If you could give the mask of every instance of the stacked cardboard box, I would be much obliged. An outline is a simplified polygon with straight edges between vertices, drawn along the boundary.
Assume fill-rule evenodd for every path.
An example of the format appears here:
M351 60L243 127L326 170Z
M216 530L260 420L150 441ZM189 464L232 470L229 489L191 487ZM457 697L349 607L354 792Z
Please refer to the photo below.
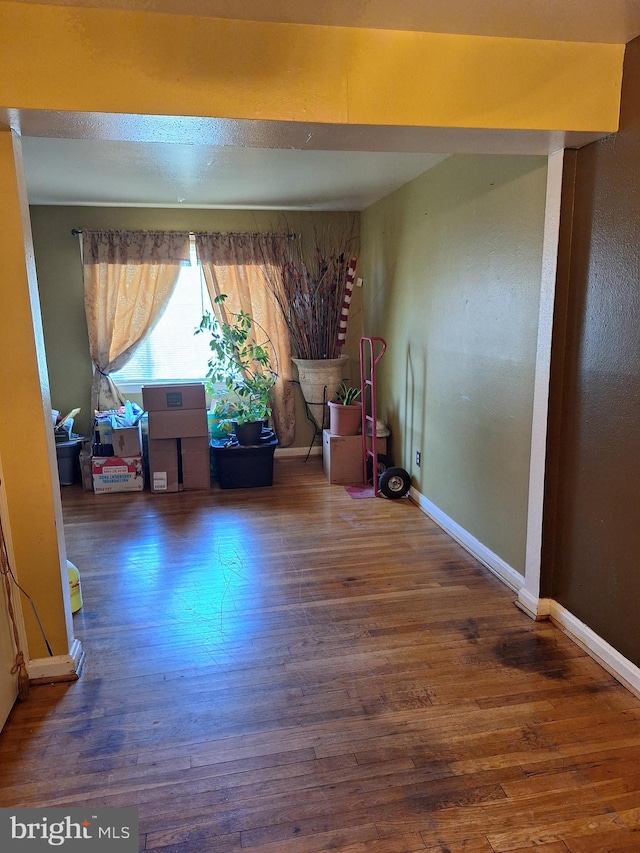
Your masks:
M330 484L363 484L363 462L362 435L345 436L335 435L326 428L323 432L323 467L325 475Z
M110 438L110 442L113 446L115 455L121 457L142 456L142 443L141 426L139 422L136 426L128 427L120 427L112 428Z
M345 436L333 434L326 428L323 432L323 470L328 481L333 484L350 485L362 484L364 480L363 475L363 454L362 435ZM379 456L385 456L387 452L387 437L377 437L376 442L376 451ZM371 438L367 437L367 448L371 449Z
M92 457L92 468L93 490L96 494L130 491L141 491L144 487L144 472L142 456L137 455L129 457L112 456L108 457Z
M91 474L93 491L99 494L128 491L141 491L144 487L144 471L141 429L139 422L135 427L111 428L102 427L102 446L112 446L114 455L109 456L91 455ZM83 470L83 485L85 485L85 475Z
M176 492L182 490L208 489L210 485L210 467L208 425L204 385L196 383L191 384L143 386L142 391L144 408L148 416L148 446L150 487L152 492Z

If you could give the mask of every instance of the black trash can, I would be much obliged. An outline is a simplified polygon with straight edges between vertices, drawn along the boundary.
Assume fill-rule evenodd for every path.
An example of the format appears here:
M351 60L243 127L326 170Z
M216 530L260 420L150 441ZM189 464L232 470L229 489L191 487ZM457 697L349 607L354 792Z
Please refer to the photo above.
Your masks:
M79 456L84 437L79 437L64 441L56 441L56 450L58 470L60 485L71 485L80 481L80 473Z

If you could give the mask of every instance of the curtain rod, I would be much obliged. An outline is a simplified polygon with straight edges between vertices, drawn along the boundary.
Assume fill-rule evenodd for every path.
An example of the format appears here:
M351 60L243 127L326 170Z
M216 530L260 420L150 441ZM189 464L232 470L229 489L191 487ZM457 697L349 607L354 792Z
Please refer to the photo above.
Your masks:
M156 229L152 232L146 231L142 229L96 229L94 230L113 231L127 231L131 230L138 231L142 233L153 233L157 230L158 232L169 233L187 233L191 236L193 236L197 233L203 233L190 231L186 232L161 229ZM78 236L84 233L82 228L72 228L71 231L72 236Z
M188 231L189 236L196 236L196 234L240 234L240 235L253 233L258 234L263 234L271 236L279 236L286 237L289 239L297 239L297 235L294 233L266 232L224 232ZM81 228L71 228L71 236L78 236L84 233ZM184 233L177 231L167 231L164 233ZM128 229L103 229L106 230L130 230ZM164 229L159 229L157 230L161 231Z

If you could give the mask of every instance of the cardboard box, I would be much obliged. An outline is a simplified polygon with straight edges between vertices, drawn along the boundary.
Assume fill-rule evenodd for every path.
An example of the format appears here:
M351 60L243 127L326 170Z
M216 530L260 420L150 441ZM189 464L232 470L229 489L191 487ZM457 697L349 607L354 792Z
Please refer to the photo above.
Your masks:
M181 438L180 442L181 456L182 487L185 490L209 489L211 485L210 474L210 462L209 441L208 436L204 437Z
M340 436L332 434L327 428L323 432L323 470L328 481L333 484L350 485L363 484L363 464L362 435L348 436Z
M80 452L79 457L82 485L84 491L93 491L92 458L90 449L90 445L85 445Z
M388 441L387 437L376 437L376 452L378 456L387 456L388 450ZM367 450L371 450L371 436L367 436L366 441ZM362 438L360 435L360 439Z
M210 488L210 470L209 433L204 385L200 383L174 385L142 386L143 404L147 414L150 484L152 492L173 492L182 490Z
M148 447L150 490L155 493L160 492L179 492L177 445L175 439L165 439L163 440L148 440Z
M115 455L121 457L142 456L142 445L141 424L134 427L118 428L111 429L111 440L110 442L113 446Z
M204 407L199 409L168 411L156 411L148 413L148 434L150 440L176 439L181 438L204 437L208 439L208 430L207 411Z
M210 489L210 460L208 435L181 439L149 439L148 448L151 491L155 493L205 489Z
M147 413L163 411L180 411L194 409L206 408L205 392L204 385L200 383L190 384L142 386L143 407Z
M110 457L92 457L92 469L93 489L97 494L133 491L141 491L144 487L144 469L142 455L122 458L116 456Z

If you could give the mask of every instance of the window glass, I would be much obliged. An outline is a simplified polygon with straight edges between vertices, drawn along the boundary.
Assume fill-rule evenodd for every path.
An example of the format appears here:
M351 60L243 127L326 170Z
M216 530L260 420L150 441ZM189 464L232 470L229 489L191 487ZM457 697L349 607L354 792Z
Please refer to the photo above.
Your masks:
M194 334L205 311L212 312L211 302L195 252L195 247L192 242L191 253L191 265L182 267L174 290L160 319L155 328L140 345L125 367L111 375L118 386L131 391L136 390L132 386L159 382L204 381L208 368L207 364L211 354L208 334Z

